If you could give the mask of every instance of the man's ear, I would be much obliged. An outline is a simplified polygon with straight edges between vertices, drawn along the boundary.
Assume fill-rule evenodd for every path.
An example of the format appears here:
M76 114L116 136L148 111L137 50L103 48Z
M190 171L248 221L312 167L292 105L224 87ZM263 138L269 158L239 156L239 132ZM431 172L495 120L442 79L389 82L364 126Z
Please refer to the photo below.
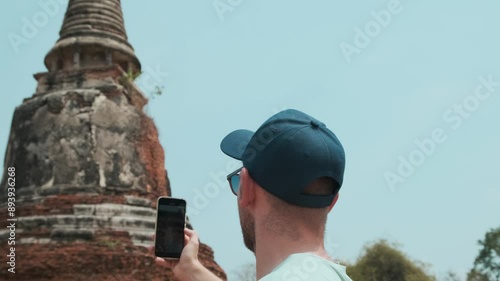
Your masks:
M334 198L332 202L328 208L328 212L330 212L333 207L336 203L339 197L339 191Z
M238 193L238 203L240 207L245 208L252 204L255 200L256 193L255 188L256 188L255 183L252 178L251 178L247 169L243 168L240 173L240 185Z

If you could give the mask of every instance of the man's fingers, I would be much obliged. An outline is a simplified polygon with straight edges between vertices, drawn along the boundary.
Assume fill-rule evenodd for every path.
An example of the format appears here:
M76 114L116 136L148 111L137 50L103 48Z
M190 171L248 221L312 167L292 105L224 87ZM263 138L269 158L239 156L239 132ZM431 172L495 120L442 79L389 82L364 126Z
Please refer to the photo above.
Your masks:
M195 241L199 242L199 239L197 233L193 230L186 228L185 229L184 233L188 236L190 241L192 240Z
M189 238L189 240L191 243L195 243L200 244L200 241L198 236L196 232L196 231L186 228L185 229L185 236L186 234Z
M195 235L195 231L188 228L185 228L184 231L185 234L189 236L187 237L191 237L194 233Z
M166 261L164 259L157 257L155 259L155 263L159 265L166 266Z
M148 246L148 249L149 253L154 255L155 250L154 249L154 245L150 246ZM153 242L154 244L155 238L155 234L153 234L149 237L151 237L151 239Z
M162 266L172 269L176 264L177 266L178 262L177 260L166 260L162 258L157 257L155 260L155 263Z

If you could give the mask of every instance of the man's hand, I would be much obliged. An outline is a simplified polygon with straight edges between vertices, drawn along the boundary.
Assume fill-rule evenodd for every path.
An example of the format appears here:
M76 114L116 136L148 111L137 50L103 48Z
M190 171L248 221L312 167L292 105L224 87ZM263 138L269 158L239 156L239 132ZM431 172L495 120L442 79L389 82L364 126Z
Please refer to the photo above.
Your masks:
M187 278L182 278L185 273L195 270L198 266L202 266L199 262L198 257L199 243L199 239L195 231L185 228L184 233L185 246L182 252L179 260L173 260L165 259L157 257L155 261L158 265L164 266L173 270L174 274L181 280L191 280Z
M184 232L185 244L179 260L170 260L156 257L156 264L172 269L176 277L182 281L195 281L199 280L208 281L219 281L221 280L201 264L198 259L199 239L195 231L185 228ZM150 247L150 251L154 254L154 246Z

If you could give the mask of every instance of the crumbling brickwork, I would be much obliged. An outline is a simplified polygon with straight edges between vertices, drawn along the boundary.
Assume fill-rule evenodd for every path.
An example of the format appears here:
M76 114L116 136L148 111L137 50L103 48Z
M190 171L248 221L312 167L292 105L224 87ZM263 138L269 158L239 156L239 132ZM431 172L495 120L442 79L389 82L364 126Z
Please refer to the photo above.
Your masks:
M148 101L133 82L134 74L140 72L140 63L127 39L119 0L70 0L58 41L44 59L49 72L35 74L38 85L35 93L15 109L3 166L16 168L16 271L15 280L176 280L170 271L157 267L146 248L151 244L155 225L156 203L158 196L169 195L171 189L164 164L165 157L154 121L143 113L143 107ZM205 266L224 280L227 276L214 260L213 250L203 243L200 248L200 259ZM7 221L7 178L5 170L2 178L0 193L0 220ZM10 234L3 228L0 232L0 251L7 253L9 247L6 242ZM0 280L9 277L6 262L0 264Z

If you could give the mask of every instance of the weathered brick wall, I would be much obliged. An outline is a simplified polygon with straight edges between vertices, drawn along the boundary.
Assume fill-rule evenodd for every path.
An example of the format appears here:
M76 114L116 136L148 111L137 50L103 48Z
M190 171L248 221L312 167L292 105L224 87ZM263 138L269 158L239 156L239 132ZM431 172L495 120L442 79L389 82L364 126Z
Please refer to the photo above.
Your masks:
M16 168L16 228L15 233L16 275L7 272L6 253L10 252L7 242L11 234L7 228L0 228L0 279L27 280L175 280L170 271L155 266L153 257L147 252L147 246L152 244L151 236L154 232L156 200L159 196L172 194L164 165L165 157L154 122L142 112L147 100L133 82L134 77L141 71L141 65L128 41L124 26L120 0L70 0L58 41L45 57L48 72L35 74L38 85L32 97L26 99L15 109L3 166ZM213 251L202 243L199 256L202 263L220 277L226 279L225 274L214 260ZM0 221L7 221L7 178L5 169L0 186Z
M161 194L167 194L167 177L164 165L164 152L159 142L157 130L152 120L141 111L144 103L137 105L132 100L142 102L139 91L129 82L126 87L119 83L123 73L119 67L106 67L80 71L79 77L71 79L63 73L39 75L39 92L19 106L14 113L6 158L6 166L20 167L16 183L18 200L36 200L47 195L85 193L112 195L117 194L142 194L154 200ZM73 79L81 79L82 89L58 90L62 87L77 86L78 82ZM5 203L5 193L0 193L0 199ZM92 78L100 74L100 79ZM4 176L2 186L6 185Z
M18 246L16 254L20 257L16 265L16 274L7 273L6 265L2 264L0 268L0 280L24 280L28 281L37 280L43 281L48 280L56 281L79 280L120 280L124 281L143 280L173 281L177 280L171 271L155 265L154 258L150 256L145 248L127 245L125 241L121 242L118 234L114 233L115 240L102 242L86 243L51 244L33 244ZM206 267L214 271L219 268L208 256L203 256L203 252L207 251L212 252L202 244L200 259ZM0 249L4 253L7 249L3 245ZM225 279L225 275L219 273L218 276Z
M168 269L160 268L154 264L154 259L148 251L146 247L152 244L151 236L154 232L155 209L151 208L112 203L100 203L96 204L73 204L73 213L43 215L39 213L32 214L20 213L16 226L16 267L15 280L172 280L176 280ZM205 266L222 278L227 278L215 262L213 252L207 245L201 244L199 258ZM7 243L8 231L1 231L0 236L2 253L8 253ZM0 278L5 279L13 277L12 273L7 272L8 265L4 262L0 267ZM62 206L67 206L70 201L61 200L59 204L54 204L52 208L57 211ZM7 210L3 208L0 212L7 215ZM5 221L7 216L2 216L0 220Z
M156 203L158 196L170 195L170 187L164 164L164 152L159 142L158 133L153 121L143 113L142 108L147 101L131 81L124 79L124 71L118 66L106 66L63 72L36 74L39 84L33 97L27 99L15 109L5 160L5 167L16 167L16 280L175 280L170 271L157 267L146 247L152 244L152 236L155 227ZM213 252L206 244L200 247L200 261L222 278L227 277L214 260ZM6 178L4 174L0 192L0 220L6 222L8 213L6 207L7 197ZM0 229L0 249L4 254L8 252L9 229ZM0 280L13 276L7 272L8 265L5 261L0 264Z

